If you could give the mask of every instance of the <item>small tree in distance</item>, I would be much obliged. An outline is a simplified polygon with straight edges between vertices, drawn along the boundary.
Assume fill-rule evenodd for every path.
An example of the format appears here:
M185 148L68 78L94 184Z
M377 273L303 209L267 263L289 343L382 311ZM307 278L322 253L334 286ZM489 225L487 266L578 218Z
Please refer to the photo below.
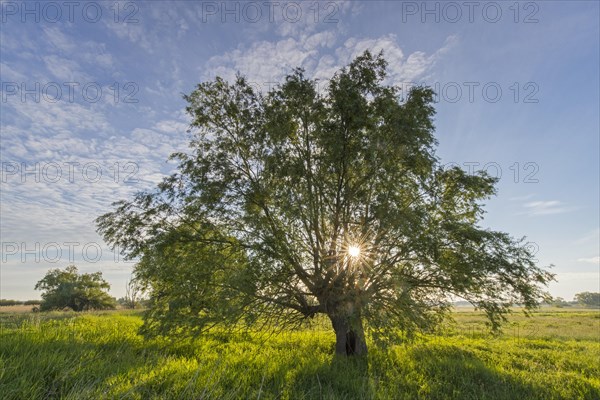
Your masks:
M107 292L110 288L109 283L104 280L101 272L79 274L76 266L70 265L65 270L55 269L48 271L44 278L37 282L35 289L43 291L42 296L42 302L40 306L40 311L61 310L68 307L75 311L114 309L116 305L116 301Z
M561 297L557 297L550 299L551 300L547 303L553 306L558 308L569 307L571 304Z
M600 308L600 293L596 292L583 292L575 294L574 301L582 305L587 307Z
M157 334L198 333L216 324L235 326L236 322L275 321L272 325L293 324L321 313L329 318L336 337L335 353L346 355L367 353L366 333L383 340L432 328L448 313L453 299L460 297L486 312L493 327L498 327L513 304L523 304L528 311L548 297L544 287L554 276L537 266L523 240L478 226L484 213L482 201L495 194L496 179L484 173L469 174L459 168L444 169L435 155L433 90L423 87L414 88L401 103L398 88L384 85L387 64L382 54L374 56L367 51L333 76L324 94L298 69L267 95L257 93L242 76L231 84L219 78L199 85L186 99L194 133L189 154L174 154L180 162L178 173L165 179L155 191L138 193L132 201L116 202L116 210L97 218L99 231L107 242L122 249L129 258L140 257L135 273L150 289L151 303L144 325L146 332Z
M141 303L143 292L143 288L137 279L133 278L126 282L126 291L121 303L125 308L134 309L140 305Z

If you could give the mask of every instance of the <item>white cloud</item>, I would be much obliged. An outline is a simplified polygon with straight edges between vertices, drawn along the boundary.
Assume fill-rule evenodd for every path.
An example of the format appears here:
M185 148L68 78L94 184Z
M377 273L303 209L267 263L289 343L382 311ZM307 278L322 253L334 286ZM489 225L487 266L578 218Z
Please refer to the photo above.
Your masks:
M41 29L43 29L45 37L47 42L56 49L60 51L65 53L69 53L77 49L77 44L70 38L66 35L57 27L49 27L45 26Z
M104 68L108 69L112 68L114 64L114 60L111 54L107 52L105 44L100 44L93 42L86 42L86 46L88 51L81 53L81 58L86 62L90 64L97 65Z
M148 32L144 28L142 24L118 23L113 23L112 21L102 20L109 32L113 32L118 38L127 40L133 44L141 46L145 50L150 53L153 53L154 47L148 39ZM157 5L161 3L158 1Z
M186 132L188 128L189 124L174 120L163 120L158 122L154 125L154 129L167 133L172 134L182 134Z
M237 72L241 72L251 81L262 85L278 81L295 67L307 67L318 60L319 47L324 44L309 40L306 36L302 39L289 38L274 42L265 41L253 44L248 48L241 47L223 55L210 58L206 64L205 71L209 72L206 77L210 79L217 75L229 80L233 80Z
M0 63L0 70L2 71L3 79L4 82L8 82L9 80L13 82L23 82L26 80L26 76L10 67L8 64L4 63Z
M421 51L413 52L407 58L398 44L397 36L393 34L389 34L375 39L364 39L350 38L344 44L344 46L336 50L338 61L341 65L346 65L367 49L376 54L383 50L385 59L388 61L388 83L393 84L397 84L415 81L424 78L425 73L429 71L441 56L448 52L455 44L457 40L456 36L451 36L446 39L444 46L429 56L425 53Z
M93 229L95 217L109 210L111 202L124 198L130 198L133 192L154 187L164 176L172 171L173 166L164 161L173 151L184 151L186 143L180 137L147 129L134 129L130 135L113 136L107 139L70 137L64 134L34 136L23 133L21 140L27 149L27 158L34 161L27 162L24 170L21 163L11 160L12 154L4 154L4 161L12 161L19 166L17 173L5 176L1 196L3 216L3 227L11 227L3 232L3 240L29 243L54 241L57 237L62 241L98 241ZM29 171L22 175L21 170Z
M114 60L112 56L107 50L105 44L92 41L76 41L69 37L57 27L43 27L45 41L50 45L45 49L54 49L54 53L60 54L60 58L53 54L54 59L61 59L63 63L72 65L77 63L73 60L79 60L91 65L106 68L111 68L114 64ZM55 70L58 65L54 65Z
M592 230L575 240L574 243L575 244L579 245L592 243L597 245L600 241L600 228L597 228Z
M546 215L559 214L571 211L573 209L565 206L562 202L555 200L549 201L536 201L525 203L524 206L527 210L526 213L530 215Z
M594 264L600 264L600 256L594 256L596 257L585 258L581 258L577 259L578 262Z
M396 35L391 34L376 38L351 38L338 45L339 36L331 30L310 35L304 34L296 38L287 38L274 42L264 41L253 44L249 47L240 46L235 50L210 58L204 68L204 79L211 79L218 75L231 81L238 72L247 77L249 81L255 83L268 90L270 84L281 81L283 77L297 67L305 68L308 76L316 79L327 80L340 68L344 66L366 50L376 53L383 51L388 64L388 84L399 84L405 82L413 82L423 77L430 70L437 60L453 46L456 41L456 37L449 37L442 48L430 55L420 52L415 52L406 57L399 45Z
M88 75L80 71L80 67L78 63L72 60L54 55L43 56L43 59L46 67L54 77L58 78L62 82L91 82L92 80Z
M14 101L10 103L6 103L6 106L12 108L19 116L20 123L19 127L25 128L36 135L43 134L50 134L63 133L70 137L75 132L79 132L86 130L102 133L110 132L112 129L107 120L105 115L92 105L85 106L74 102L64 101L51 102L47 101L40 101L39 103ZM68 97L68 92L65 92L62 97Z
M358 13L362 6L359 2L349 1L305 2L296 2L272 3L272 12L268 11L266 3L263 12L264 20L265 24L257 24L259 29L264 29L269 26L275 26L275 33L282 37L290 37L313 33L324 27L329 28L333 28L339 31L346 29L343 24L345 15Z

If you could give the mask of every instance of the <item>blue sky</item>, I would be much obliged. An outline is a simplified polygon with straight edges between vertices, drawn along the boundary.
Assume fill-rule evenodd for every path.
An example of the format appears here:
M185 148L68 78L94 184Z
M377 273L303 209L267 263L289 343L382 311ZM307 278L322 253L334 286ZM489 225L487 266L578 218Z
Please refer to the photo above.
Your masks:
M95 232L94 218L111 209L110 202L129 197L138 190L150 188L174 167L165 160L174 151L187 149L187 119L181 94L190 92L198 83L219 75L230 80L238 70L264 91L297 66L304 67L309 75L323 80L364 50L383 51L389 62L389 83L407 88L415 84L428 84L438 90L436 125L440 161L499 175L498 196L488 202L484 225L527 238L542 266L553 264L558 281L550 286L551 294L569 299L579 291L600 291L599 140L599 3L595 1L466 2L202 2L178 1L53 3L1 1L2 14L0 46L1 114L1 227L2 259L0 297L20 299L39 298L33 287L48 269L75 263L84 272L101 270L112 285L111 294L122 297L133 264L117 259Z

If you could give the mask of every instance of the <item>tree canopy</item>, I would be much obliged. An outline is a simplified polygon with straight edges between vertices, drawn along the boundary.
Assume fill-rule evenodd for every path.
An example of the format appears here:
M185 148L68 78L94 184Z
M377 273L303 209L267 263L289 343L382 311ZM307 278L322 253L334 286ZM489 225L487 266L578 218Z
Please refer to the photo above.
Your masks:
M115 308L116 304L115 300L106 292L110 289L109 283L104 280L101 272L79 274L76 266L72 265L63 270L57 269L50 270L36 285L34 289L44 291L42 298L43 300L40 307L40 311L61 310L68 307L75 311L110 309Z
M582 305L590 307L600 307L600 293L596 292L583 292L575 294L574 301Z
M329 317L336 335L336 353L361 354L366 353L365 330L381 340L434 327L447 312L453 299L463 298L486 312L492 327L497 328L512 304L519 303L531 310L548 295L543 289L553 276L537 266L523 239L512 238L509 234L482 228L483 201L495 194L496 179L484 173L468 174L458 167L444 169L435 154L433 91L426 87L414 87L402 102L398 88L384 84L387 64L382 54L374 56L367 51L333 76L323 92L317 91L317 82L306 77L303 70L297 68L281 84L266 94L258 93L242 75L231 83L220 78L199 84L185 99L192 118L190 152L172 155L179 162L178 171L150 191L138 193L133 200L116 202L114 210L98 218L98 230L109 244L119 247L130 258L140 257L135 273L148 286L153 304L146 318L146 331L164 334L175 332L199 332L213 324L251 321L297 322L323 313Z

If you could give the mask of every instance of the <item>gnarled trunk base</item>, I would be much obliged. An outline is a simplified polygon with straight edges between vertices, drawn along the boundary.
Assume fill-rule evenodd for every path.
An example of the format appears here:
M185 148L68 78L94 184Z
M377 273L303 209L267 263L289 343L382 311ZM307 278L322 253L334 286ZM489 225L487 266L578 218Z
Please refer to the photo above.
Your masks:
M347 356L358 355L367 355L367 348L363 326L361 320L353 321L348 317L333 315L329 316L336 335L336 346L335 350L337 355L343 355Z

